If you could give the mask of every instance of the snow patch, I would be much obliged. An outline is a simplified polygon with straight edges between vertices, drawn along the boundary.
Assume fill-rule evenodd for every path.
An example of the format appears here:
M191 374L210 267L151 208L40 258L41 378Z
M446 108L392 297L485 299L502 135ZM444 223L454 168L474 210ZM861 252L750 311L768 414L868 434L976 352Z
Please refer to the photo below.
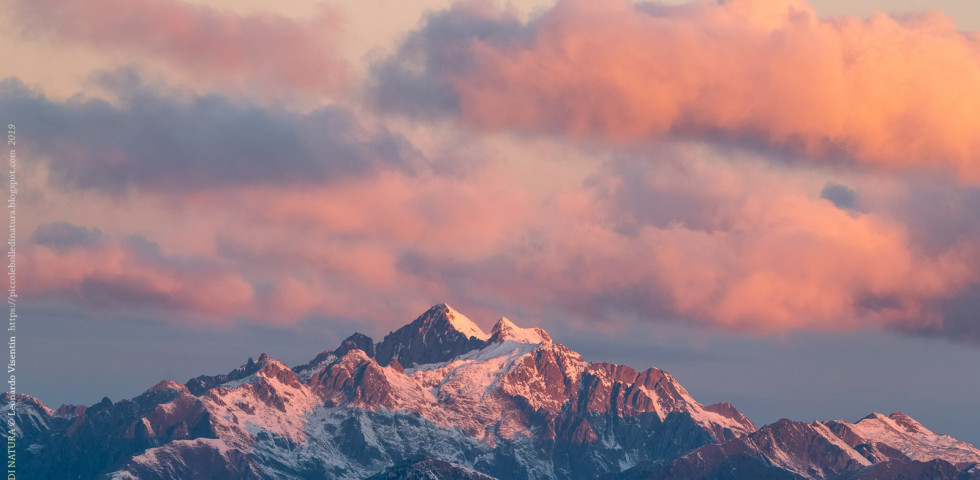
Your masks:
M448 305L444 304L447 310L446 317L449 323L459 332L468 337L474 337L486 341L490 336L484 332L473 322L467 317L454 309Z

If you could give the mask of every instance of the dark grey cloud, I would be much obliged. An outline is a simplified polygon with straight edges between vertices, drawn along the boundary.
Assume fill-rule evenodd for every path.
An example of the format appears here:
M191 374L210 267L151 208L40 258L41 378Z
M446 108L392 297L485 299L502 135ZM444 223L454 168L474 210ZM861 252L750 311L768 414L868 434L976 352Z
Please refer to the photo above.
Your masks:
M182 306L179 297L156 289L144 279L139 277L127 278L102 278L89 276L83 279L78 286L77 299L83 302L87 306L102 309L118 309L121 305L130 309L179 310Z
M943 302L941 307L942 319L942 324L938 326L908 331L905 332L922 335L943 337L954 342L968 344L973 346L980 347L980 284L974 284L956 296Z
M698 173L689 167L692 153L666 147L646 155L619 155L616 161L606 165L600 174L616 180L612 182L588 182L597 194L598 198L612 206L616 214L616 231L630 236L643 227L652 226L662 229L669 228L673 225L682 225L689 229L709 232L730 227L731 220L721 213L729 206L729 200L706 188L699 188ZM666 170L674 180L651 186L650 177Z
M903 222L907 225L910 236L914 242L931 252L940 252L965 239L974 242L980 242L980 188L965 186L951 179L929 179L917 178L915 182L907 182L907 193L894 204L885 206L901 215Z
M366 129L350 111L335 105L304 114L239 102L217 94L190 97L159 94L135 79L109 75L105 83L119 96L114 104L101 100L76 98L63 102L52 100L25 87L17 78L0 81L0 110L16 120L25 141L50 160L52 182L71 187L117 192L133 188L169 191L185 191L241 185L325 183L337 178L365 175L381 169L396 169L411 172L423 166L422 158L406 139L384 128Z
M34 232L31 237L31 242L40 245L59 251L65 251L77 248L85 249L94 247L107 240L106 236L98 229L90 229L65 222L54 222L41 225Z
M858 197L856 191L844 185L833 182L827 182L822 189L820 194L820 198L827 199L840 209L853 212L859 211L858 204Z
M517 19L497 14L491 15L472 4L463 3L429 15L420 29L411 33L395 54L374 65L372 69L370 92L371 100L378 111L427 118L457 115L459 111L458 99L449 78L455 75L463 75L474 67L472 60L472 45L477 41L499 47L531 39L532 30Z

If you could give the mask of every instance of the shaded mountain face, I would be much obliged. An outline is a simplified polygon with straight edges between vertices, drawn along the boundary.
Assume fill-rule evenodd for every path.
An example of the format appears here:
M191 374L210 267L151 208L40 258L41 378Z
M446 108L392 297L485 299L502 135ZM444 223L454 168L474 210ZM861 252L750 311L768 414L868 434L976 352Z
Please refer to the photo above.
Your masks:
M840 420L807 424L785 420L758 429L730 404L701 405L668 373L653 367L640 372L624 365L588 362L538 328L522 328L502 317L488 334L449 305L439 304L377 343L365 335L355 333L335 349L322 352L305 364L291 368L265 354L228 373L191 379L184 385L165 380L132 400L50 409L31 397L20 396L16 420L21 469L42 478L121 479L498 478L502 479L673 478L677 479L974 478L979 476L980 449L945 435L936 434L904 414L872 415L853 424Z
M489 336L482 331L479 327L466 317L445 304L440 304L432 307L411 323L389 334L377 345L375 359L382 365L388 365L396 358L403 367L447 361L466 352L484 347Z

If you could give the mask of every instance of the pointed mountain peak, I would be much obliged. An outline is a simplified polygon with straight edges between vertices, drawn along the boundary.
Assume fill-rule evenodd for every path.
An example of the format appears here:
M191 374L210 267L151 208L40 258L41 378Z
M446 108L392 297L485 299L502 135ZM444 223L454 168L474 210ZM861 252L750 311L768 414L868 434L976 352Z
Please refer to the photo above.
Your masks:
M876 412L872 412L872 413L864 417L856 423L866 420L872 420L885 421L889 420L889 417L880 413Z
M359 332L355 332L341 343L333 353L338 357L342 357L352 350L357 349L366 353L368 357L373 357L375 353L375 346L372 338Z
M375 348L377 362L381 365L388 365L396 357L402 365L408 367L414 365L443 362L462 354L485 346L489 336L464 315L453 309L444 302L430 308L414 321L387 335Z
M481 340L486 340L490 337L478 326L467 317L454 309L446 303L440 303L430 308L421 318L427 317L433 319L428 328L441 328L450 327L461 333L467 337L474 337Z
M174 381L170 380L162 380L162 381L150 388L147 392L164 391L175 390L190 393L187 387Z
M924 432L933 433L917 421L911 417L901 412L894 412L888 417L894 422L902 427L907 431L911 433L926 433Z
M506 317L501 317L495 324L492 329L491 335L495 334L501 331L520 328Z
M521 328L505 317L501 317L494 326L491 333L490 343L499 343L509 340L532 344L551 343L552 339L546 331L540 328Z

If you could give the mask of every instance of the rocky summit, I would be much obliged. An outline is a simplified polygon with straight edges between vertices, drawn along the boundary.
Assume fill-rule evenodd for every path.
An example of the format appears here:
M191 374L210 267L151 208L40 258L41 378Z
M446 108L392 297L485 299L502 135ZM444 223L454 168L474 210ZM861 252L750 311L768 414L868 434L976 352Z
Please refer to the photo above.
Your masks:
M640 372L624 365L589 362L539 328L523 328L503 317L488 334L450 306L440 303L378 342L362 334L353 334L335 349L322 352L305 364L291 368L265 354L225 374L199 376L182 384L165 379L134 399L52 409L26 394L18 397L16 423L20 468L36 479L186 480L423 478L428 479L896 479L980 479L980 449L930 430L905 414L873 414L854 423L839 420L805 423L783 420L758 428L730 404L701 405L669 373L653 367Z

